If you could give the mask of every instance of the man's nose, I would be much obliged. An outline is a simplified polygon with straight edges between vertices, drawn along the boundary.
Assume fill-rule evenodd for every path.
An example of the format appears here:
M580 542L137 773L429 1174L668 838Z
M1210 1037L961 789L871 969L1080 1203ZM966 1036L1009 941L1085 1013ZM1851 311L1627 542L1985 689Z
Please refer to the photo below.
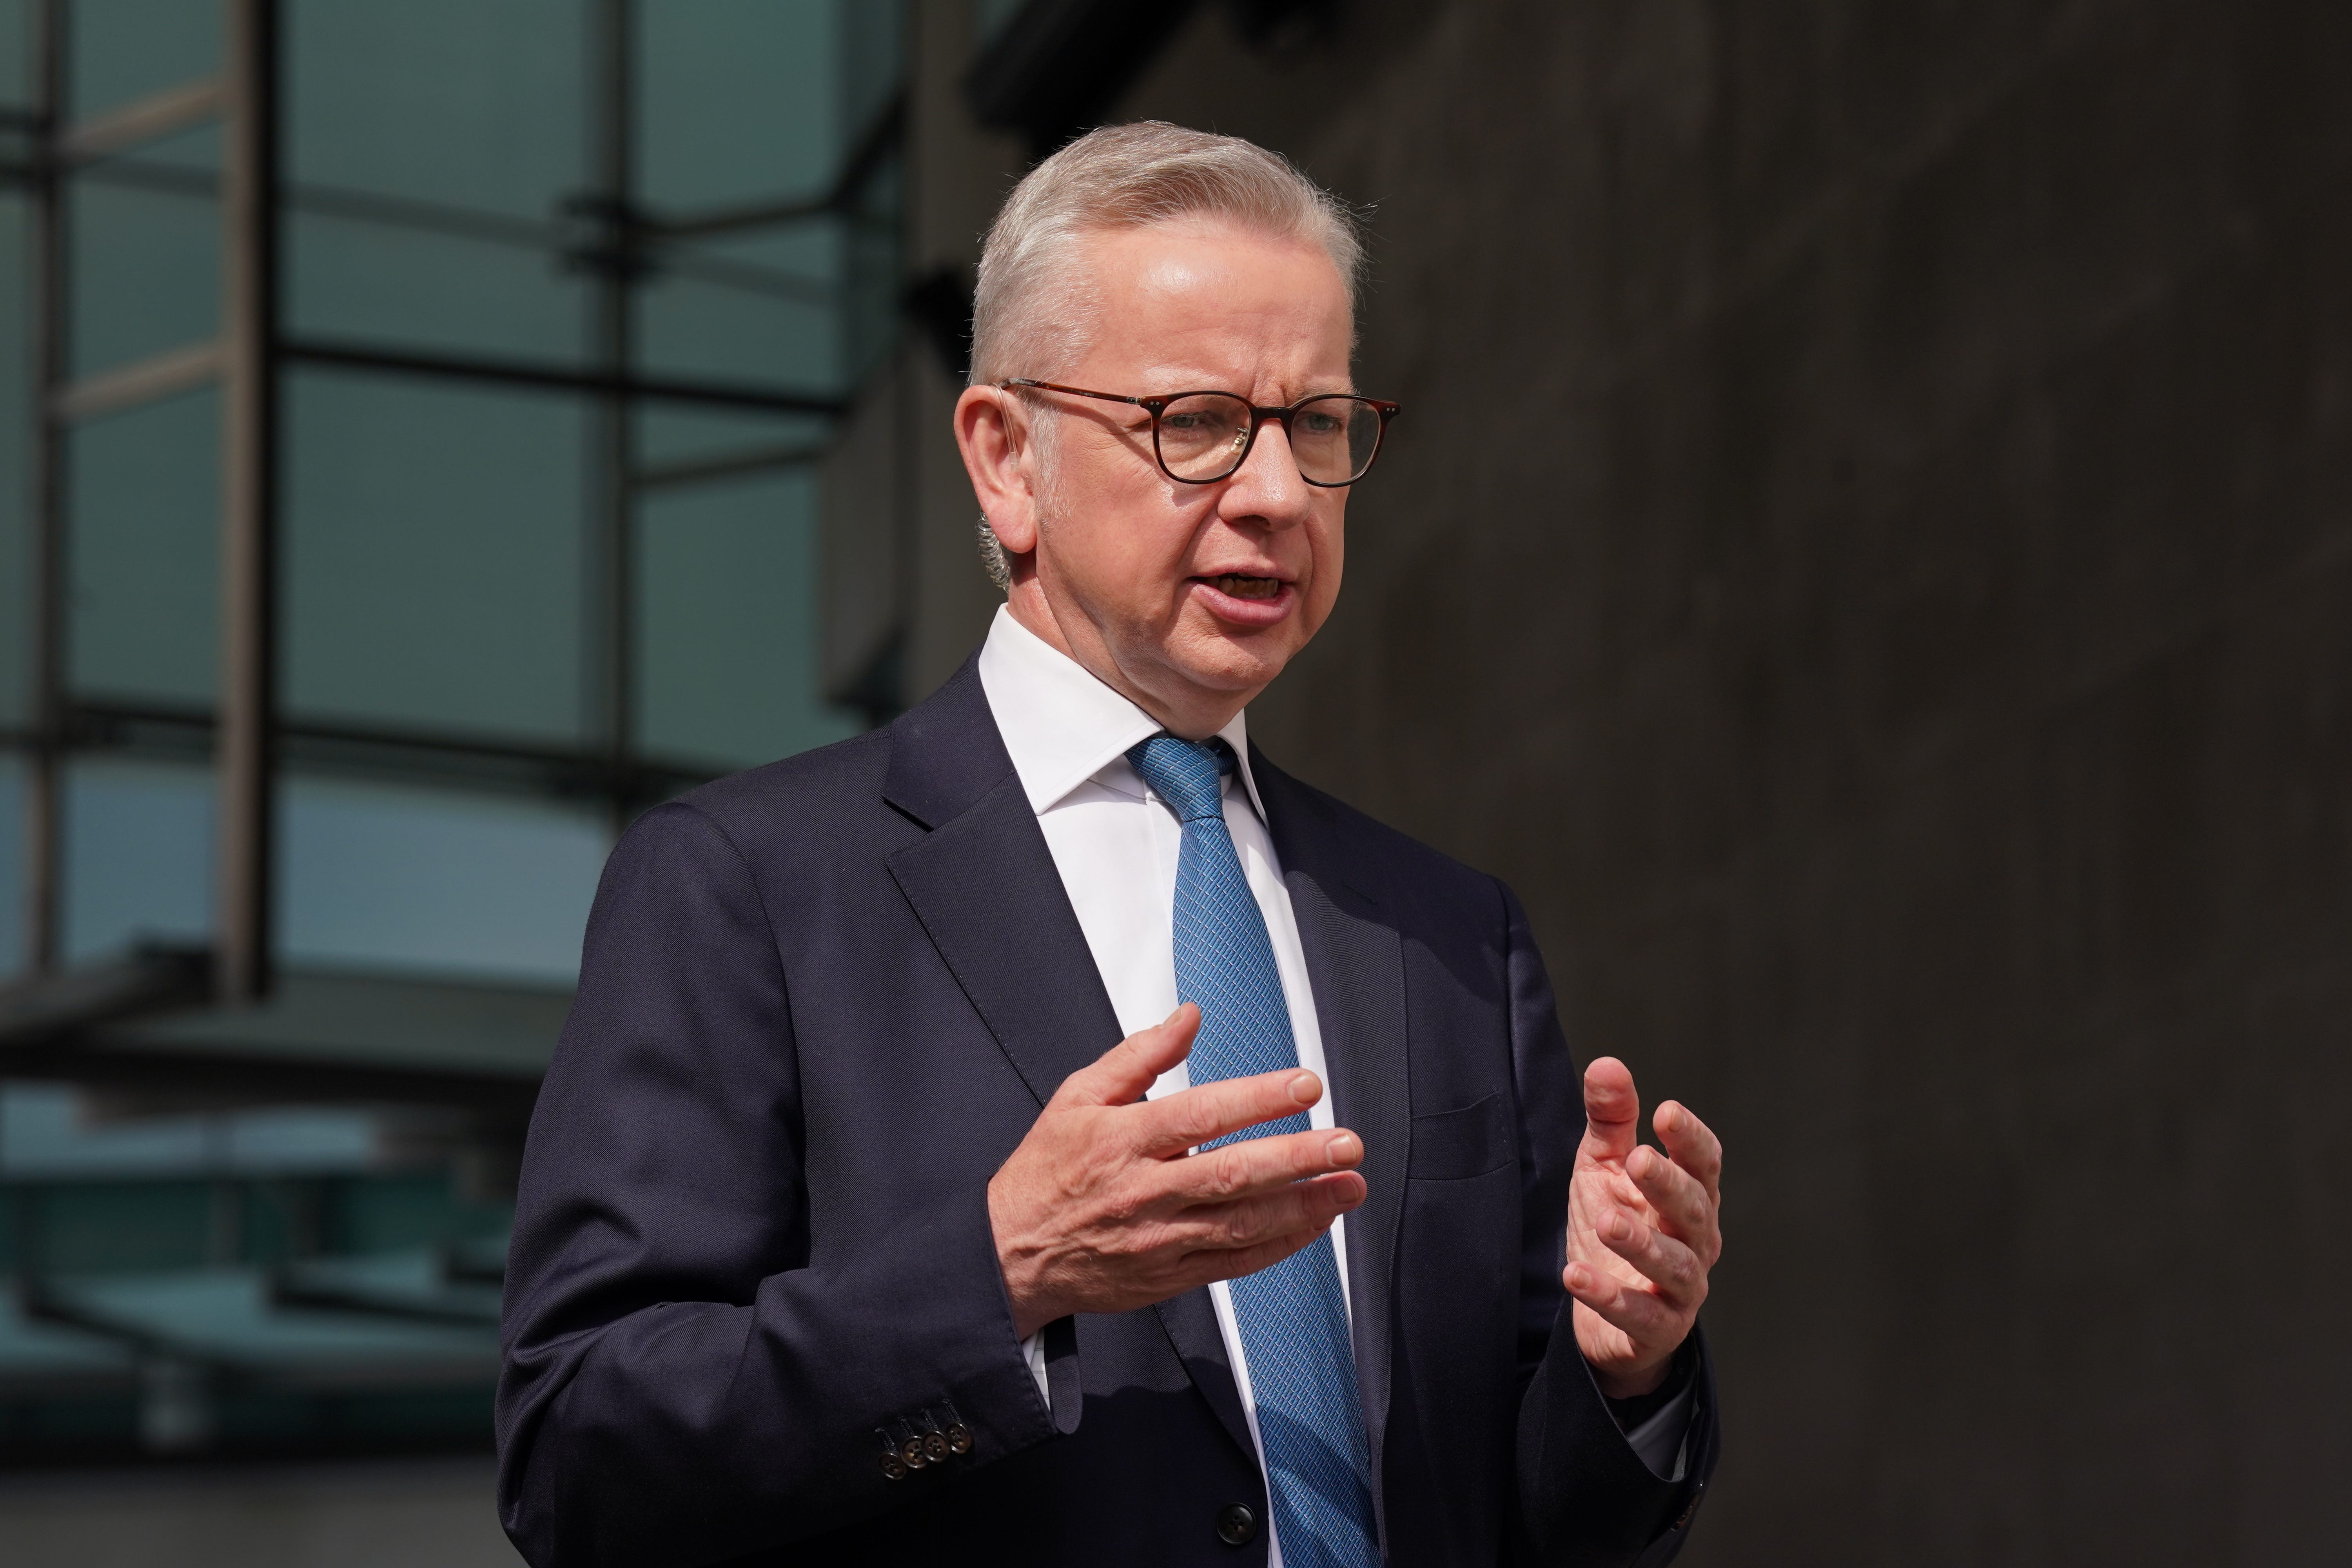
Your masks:
M1255 516L1273 527L1286 527L1305 521L1312 496L1300 474L1284 422L1270 419L1265 422L1241 467L1227 482L1220 510L1230 521Z

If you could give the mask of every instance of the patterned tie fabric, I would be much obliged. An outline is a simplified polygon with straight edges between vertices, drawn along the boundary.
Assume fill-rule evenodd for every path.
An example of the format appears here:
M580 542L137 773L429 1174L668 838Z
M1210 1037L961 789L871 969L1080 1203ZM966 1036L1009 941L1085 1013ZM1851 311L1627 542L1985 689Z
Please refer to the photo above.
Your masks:
M1375 1568L1379 1562L1369 1480L1370 1468L1334 1245L1328 1234L1282 1262L1230 1283L1231 1299L1244 1350L1271 1491L1276 1538L1286 1568ZM1193 1085L1297 1067L1297 1047L1266 927L1223 818L1222 774L1232 766L1232 753L1221 740L1197 744L1162 733L1128 751L1129 760L1181 822L1182 837L1174 903L1175 970L1180 999L1199 1005L1203 1019L1188 1063ZM1216 1140L1216 1143L1307 1131L1310 1119L1303 1111Z

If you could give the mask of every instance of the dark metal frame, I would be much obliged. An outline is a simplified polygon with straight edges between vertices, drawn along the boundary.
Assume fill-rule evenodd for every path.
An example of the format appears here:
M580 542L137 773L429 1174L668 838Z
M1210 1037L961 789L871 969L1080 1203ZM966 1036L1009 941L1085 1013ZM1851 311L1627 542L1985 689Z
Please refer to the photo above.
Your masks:
M37 97L32 114L7 117L32 147L27 163L0 170L32 194L32 315L37 428L32 452L32 698L28 726L0 740L27 757L26 889L33 974L61 979L64 766L70 754L99 749L213 760L218 778L217 906L206 993L214 1002L253 1002L271 982L270 864L276 777L288 765L444 779L601 802L616 822L704 773L692 765L643 755L633 706L635 512L648 489L814 461L822 440L776 441L711 458L647 467L632 447L635 408L656 401L831 418L844 411L840 398L791 387L643 374L635 323L640 286L663 268L805 296L815 285L731 260L677 251L679 241L862 212L866 195L904 141L904 99L892 102L853 147L833 187L814 197L682 215L648 213L638 201L633 163L636 0L592 0L593 187L548 225L369 194L288 185L280 174L278 0L225 0L226 67L218 79L184 84L87 121L69 117L68 0L36 0ZM297 364L544 389L593 399L600 425L590 522L592 742L581 749L533 747L379 726L291 722L277 709L277 600L279 391L285 369ZM76 424L215 382L223 388L222 643L216 710L77 700L67 672L68 436ZM560 251L593 277L590 357L580 366L290 337L278 320L280 234L289 210L322 211ZM218 339L78 381L69 376L68 184L75 176L219 195L226 292ZM119 156L160 136L215 120L226 132L220 176Z
M1139 406L1150 414L1154 460L1170 479L1185 484L1214 484L1230 478L1244 465L1264 424L1278 420L1289 434L1291 417L1318 403L1346 402L1370 406L1381 420L1371 453L1351 478L1344 480L1317 480L1299 468L1301 480L1317 488L1345 488L1360 481L1370 469L1383 444L1389 422L1401 412L1401 405L1360 395L1333 393L1313 395L1287 406L1258 406L1238 394L1217 388L1194 389L1164 395L1139 396L1095 391L1027 378L1012 378L993 384L1001 389L1020 388L1052 392ZM1228 399L1248 408L1250 426L1229 468L1207 477L1179 476L1168 464L1160 447L1162 416L1169 405L1186 397L1214 396Z

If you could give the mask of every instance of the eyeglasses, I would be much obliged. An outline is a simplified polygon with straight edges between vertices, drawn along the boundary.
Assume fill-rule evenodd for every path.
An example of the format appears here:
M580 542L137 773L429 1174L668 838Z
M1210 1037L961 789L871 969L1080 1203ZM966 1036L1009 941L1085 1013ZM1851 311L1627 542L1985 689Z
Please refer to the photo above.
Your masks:
M1127 396L1019 377L993 384L1000 388L1029 388L1135 405L1150 413L1155 458L1168 478L1185 484L1209 484L1229 478L1244 465L1262 426L1271 419L1283 423L1299 474L1307 484L1328 488L1345 487L1361 479L1375 459L1389 421L1400 412L1401 405L1349 394L1315 395L1286 407L1255 406L1240 395L1220 391L1193 391L1158 396Z

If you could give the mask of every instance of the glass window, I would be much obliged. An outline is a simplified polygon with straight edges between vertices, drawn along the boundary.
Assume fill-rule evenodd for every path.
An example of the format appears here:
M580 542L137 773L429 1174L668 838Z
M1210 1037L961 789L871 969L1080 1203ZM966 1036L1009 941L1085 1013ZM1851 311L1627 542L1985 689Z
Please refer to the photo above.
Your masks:
M576 0L406 0L397 4L353 4L349 0L287 0L287 171L292 182L546 222L584 184L589 6Z
M381 208L344 201L327 210L294 210L287 222L287 329L296 336L423 349L434 352L576 363L581 359L588 314L586 279L563 266L551 246L518 237L538 226L501 223L428 228L386 220Z
M14 975L25 960L24 857L26 837L23 831L25 770L17 755L0 751L0 976Z
M70 683L83 696L207 704L215 691L217 637L220 416L217 393L206 388L74 427L68 438Z
M28 103L33 96L31 52L32 0L0 0L0 107Z
M69 960L110 956L146 940L202 943L212 927L213 780L205 767L101 759L79 760L68 766L65 795L65 944Z
M31 613L28 552L33 409L26 278L27 241L26 203L0 188L0 730L21 725L28 713ZM0 834L5 834L14 817L0 818Z
M856 729L854 720L819 700L815 610L814 475L806 468L677 487L646 500L639 531L640 725L643 746L725 770L755 764L844 737Z
M218 209L211 196L124 185L88 175L72 181L68 206L72 260L70 353L71 374L87 375L212 339L217 333L222 290Z
M510 735L538 742L574 743L583 733L583 543L588 427L582 403L571 397L360 374L302 372L289 376L284 579L285 707L294 715Z
M75 120L82 120L214 74L221 69L223 5L199 0L73 0L68 8L70 83L68 88Z
M609 819L591 810L442 789L403 788L346 780L295 778L284 796L281 879L283 944L289 963L571 984L575 979L586 916L611 839Z
M637 136L645 200L662 213L773 202L818 195L829 184L841 158L842 36L839 4L820 0L703 0L696 5L650 5L637 7L642 97Z
M839 739L857 726L820 690L814 467L856 377L887 352L898 316L896 148L900 5L871 0L719 0L634 6L627 102L612 101L591 0L284 0L281 320L291 352L278 371L279 771L271 827L276 988L254 1006L179 1006L99 1024L121 1079L86 1089L0 1084L0 1270L132 1316L136 1336L48 1326L105 1384L37 1411L0 1375L0 1435L54 1420L114 1459L140 1443L138 1356L203 1358L227 1344L316 1383L315 1398L194 1390L215 1444L485 1440L513 1130L575 984L583 922L615 831L635 810L699 779ZM209 760L219 655L222 395L208 385L76 422L62 444L68 742L61 769L59 942L68 969L216 939L216 780ZM215 337L225 279L218 193L224 131L200 123L69 174L68 379L89 378ZM29 359L30 207L22 178L0 182L0 972L26 955L30 473L38 437ZM74 122L220 71L220 0L68 0ZM186 1110L190 1058L239 1059L233 1100L276 1064L300 1063L306 1097L343 1069L363 1074L368 1108ZM29 0L0 0L0 166L31 163ZM273 1289L383 1291L338 1323L364 1351L309 1367ZM376 1397L410 1376L420 1307L472 1346L459 1385ZM625 209L595 196L601 132L621 124L633 137ZM814 396L817 408L792 415L725 402L743 386ZM646 383L706 382L701 397L646 391ZM321 363L321 346L375 354L377 363ZM621 363L600 329L627 322ZM836 203L856 148L859 187Z

